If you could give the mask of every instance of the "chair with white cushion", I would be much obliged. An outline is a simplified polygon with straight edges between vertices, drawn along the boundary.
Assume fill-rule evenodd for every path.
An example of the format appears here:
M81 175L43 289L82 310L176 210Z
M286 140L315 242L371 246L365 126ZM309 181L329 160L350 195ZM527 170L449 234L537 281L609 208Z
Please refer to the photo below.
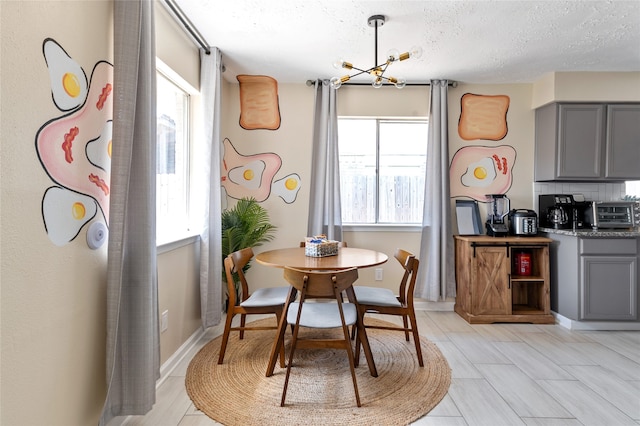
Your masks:
M286 317L287 323L293 325L293 334L280 406L284 406L294 356L296 349L320 348L331 349L343 349L347 352L357 405L361 406L356 378L355 368L356 364L349 334L348 326L357 324L359 314L355 303L343 303L341 295L343 291L352 292L352 283L358 279L358 270L354 268L338 271L306 271L285 267L284 277L300 294L298 302L291 302L288 308ZM299 338L300 327L325 329L334 328L341 328L343 337L332 339L314 339L312 335ZM312 298L333 299L324 301L308 301Z
M404 272L399 287L398 295L394 294L391 290L377 287L361 286L353 286L358 303L361 317L364 318L365 312L399 316L403 318L403 327L377 326L364 324L366 328L404 331L406 340L410 341L409 332L413 335L419 366L424 366L423 361L414 306L414 291L419 264L419 260L411 253L401 249L397 249L393 257L402 265ZM356 342L356 357L359 357L359 346Z
M254 314L275 314L278 324L283 313L284 306L290 290L289 286L274 287L257 289L251 293L243 270L249 261L253 258L254 254L251 248L246 248L230 254L224 261L225 270L227 281L229 300L224 331L219 355L218 364L222 364L231 331L239 331L239 339L244 339L244 330L275 330L278 326L266 327L258 327L246 326L246 316ZM241 299L238 304L234 281L234 274L241 286ZM240 326L233 328L232 323L234 316L240 314ZM284 346L280 352L280 366L284 368Z

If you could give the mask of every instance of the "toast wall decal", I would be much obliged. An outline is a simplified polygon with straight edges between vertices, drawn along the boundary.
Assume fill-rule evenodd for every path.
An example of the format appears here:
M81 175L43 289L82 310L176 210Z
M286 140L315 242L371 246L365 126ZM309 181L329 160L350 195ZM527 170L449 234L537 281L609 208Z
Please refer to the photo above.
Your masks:
M240 87L240 126L245 129L250 130L260 129L275 130L279 128L281 120L279 108L278 92L277 81L271 77L265 76L239 75L236 77Z
M461 112L458 125L458 132L460 137L464 140L482 139L496 141L503 139L507 134L508 130L507 119L507 112L509 107L510 99L507 95L481 95L466 93L461 97Z

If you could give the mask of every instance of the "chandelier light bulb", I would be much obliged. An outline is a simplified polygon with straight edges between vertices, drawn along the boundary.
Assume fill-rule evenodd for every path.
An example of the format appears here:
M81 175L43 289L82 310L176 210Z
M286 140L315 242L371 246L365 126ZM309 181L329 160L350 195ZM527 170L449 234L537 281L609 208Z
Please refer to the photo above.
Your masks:
M395 49L390 49L387 53L387 58L391 61L398 61L400 56L400 52L397 49L393 48Z
M335 89L337 89L341 87L342 83L341 79L338 77L332 77L330 81L330 86Z
M345 61L341 58L337 58L333 63L333 67L336 69L340 69L342 68Z
M413 46L410 51L410 57L413 58L417 59L421 57L423 53L423 51L422 47L418 46Z
M401 89L405 87L406 85L406 80L404 79L399 79L394 83L396 88Z
M376 78L372 84L372 85L374 88L378 88L382 87L383 83L383 82L382 78L378 77L379 78Z
M346 75L345 76L339 77L333 77L330 81L330 85L332 88L336 89L340 88L342 84L350 80L350 76Z

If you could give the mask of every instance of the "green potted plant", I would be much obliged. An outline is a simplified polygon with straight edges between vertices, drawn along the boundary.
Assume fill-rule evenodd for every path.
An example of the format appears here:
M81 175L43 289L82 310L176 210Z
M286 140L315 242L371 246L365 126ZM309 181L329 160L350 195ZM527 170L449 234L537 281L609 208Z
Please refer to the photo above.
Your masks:
M228 255L238 250L246 248L259 246L273 239L276 227L270 223L267 210L260 205L254 198L243 198L237 201L236 206L222 212L221 220L222 226L222 258L223 262ZM236 280L235 284L236 296L236 300L239 301L240 286ZM226 274L223 269L222 274L223 283L227 282ZM250 262L243 268L243 272L246 272L250 266Z

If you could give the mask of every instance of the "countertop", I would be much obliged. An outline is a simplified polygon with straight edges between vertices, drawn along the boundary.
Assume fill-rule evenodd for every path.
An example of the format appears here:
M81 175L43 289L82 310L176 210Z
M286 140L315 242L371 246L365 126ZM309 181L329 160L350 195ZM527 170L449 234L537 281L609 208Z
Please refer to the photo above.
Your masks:
M604 229L594 230L590 228L573 230L569 229L541 228L538 228L538 231L550 234L555 234L588 238L630 238L628 237L636 238L640 237L640 230L636 228L635 230L623 229L619 230L613 229Z
M499 237L483 235L454 235L454 238L460 240L474 243L487 244L501 244L507 242L510 244L524 244L550 243L552 240L546 237L540 235L534 236L507 236Z

